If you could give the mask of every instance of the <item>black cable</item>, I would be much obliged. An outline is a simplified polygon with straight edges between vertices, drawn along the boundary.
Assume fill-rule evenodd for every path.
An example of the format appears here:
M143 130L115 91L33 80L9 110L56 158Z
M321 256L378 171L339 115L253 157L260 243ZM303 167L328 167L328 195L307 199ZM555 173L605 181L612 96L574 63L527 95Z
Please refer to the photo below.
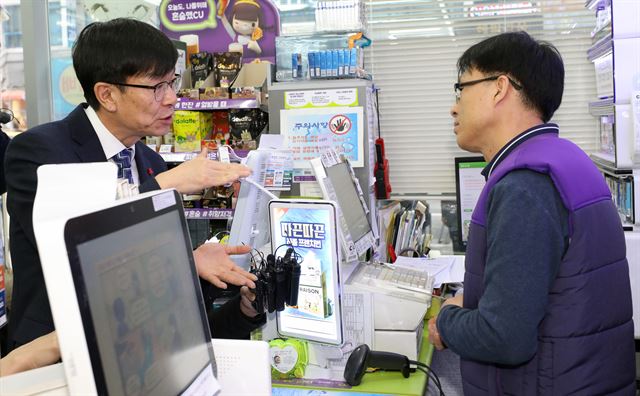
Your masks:
M398 253L398 256L401 256L405 254L410 252L415 254L418 257L426 257L426 256L422 254L415 249L410 247L407 247L403 249Z
M427 365L421 362L417 361L411 361L410 359L409 363L416 365L418 369L427 374L428 378L432 378L437 387L439 391L440 396L444 396L444 392L443 392L440 380L436 373ZM425 396L428 389L428 385L425 389Z
M438 379L434 377L433 376L433 375L422 367L418 367L416 368L424 373L425 373L429 380L425 385L424 391L423 392L423 396L428 396L429 384L429 382L433 382L438 390L439 396L445 396L440 384L436 381Z

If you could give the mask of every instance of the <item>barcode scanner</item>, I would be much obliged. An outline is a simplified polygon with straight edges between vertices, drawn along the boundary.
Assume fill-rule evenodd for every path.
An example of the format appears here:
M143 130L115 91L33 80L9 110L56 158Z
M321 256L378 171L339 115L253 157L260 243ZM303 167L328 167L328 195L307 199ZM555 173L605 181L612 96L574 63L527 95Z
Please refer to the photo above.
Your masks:
M407 356L389 352L371 351L367 344L362 344L355 349L349 357L344 372L344 377L347 383L352 386L356 386L360 384L363 376L369 367L383 370L398 371L402 372L404 378L408 378L410 374L410 362Z

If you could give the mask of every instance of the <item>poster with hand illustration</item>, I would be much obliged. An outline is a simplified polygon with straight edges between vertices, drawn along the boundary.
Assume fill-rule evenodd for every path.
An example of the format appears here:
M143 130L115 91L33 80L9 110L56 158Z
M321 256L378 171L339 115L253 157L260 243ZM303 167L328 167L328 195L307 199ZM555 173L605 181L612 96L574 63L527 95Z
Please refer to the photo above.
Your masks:
M193 34L198 36L199 50L210 52L241 52L243 56L243 63L248 63L258 59L275 63L275 39L280 33L280 23L278 9L270 0L163 0L159 8L161 29L169 38L179 40L182 35Z
M364 166L364 151L363 107L357 106L355 107L339 107L280 110L281 128L280 133L284 138L286 148L292 151L295 169L310 169L309 160L318 157L326 150L333 149L339 154L344 154L354 168Z

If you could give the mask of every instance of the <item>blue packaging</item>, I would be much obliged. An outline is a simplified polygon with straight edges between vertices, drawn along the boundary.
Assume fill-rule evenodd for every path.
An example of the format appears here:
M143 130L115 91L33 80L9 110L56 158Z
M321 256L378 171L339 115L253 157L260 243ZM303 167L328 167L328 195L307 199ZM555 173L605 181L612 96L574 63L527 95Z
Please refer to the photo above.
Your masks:
M350 76L354 76L356 75L357 57L357 48L352 48L350 51L349 73Z
M321 76L321 62L320 53L318 52L314 52L315 75L315 78L320 78Z
M308 55L308 62L309 72L309 76L311 79L315 78L315 53L313 52L309 52Z
M321 51L321 78L325 78L329 75L327 73L328 71L328 61L329 55L328 51Z
M347 52L343 49L339 50L338 51L338 77L342 77L345 75L344 71L345 67L345 52Z
M333 77L337 77L338 75L338 52L337 50L333 50L331 51L332 61L331 65L332 75Z
M298 56L301 54L296 53L292 53L292 76L294 79L299 78L298 71Z

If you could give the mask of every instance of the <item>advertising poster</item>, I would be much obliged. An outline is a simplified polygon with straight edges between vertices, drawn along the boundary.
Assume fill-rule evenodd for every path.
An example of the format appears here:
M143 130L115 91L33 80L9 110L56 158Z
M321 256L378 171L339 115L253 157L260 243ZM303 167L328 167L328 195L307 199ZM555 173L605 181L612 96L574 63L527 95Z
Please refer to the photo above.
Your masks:
M353 167L364 167L363 138L363 107L332 107L330 108L280 110L281 124L281 133L285 141L285 147L293 152L294 168L299 169L306 169L310 168L309 160L320 156L321 153L331 148L335 149L338 154L344 154Z
M334 288L333 271L332 265L337 265L334 252L336 248L333 243L335 237L331 228L330 211L325 209L293 208L275 208L273 214L273 222L279 225L279 229L273 236L275 246L287 245L292 246L301 257L301 273L299 283L298 305L294 307L287 306L282 314L292 319L311 319L311 321L294 321L299 331L317 332L323 335L335 337L335 325L334 306L337 292Z
M69 56L64 58L53 58L51 66L52 91L54 110L54 119L57 120L64 118L79 104L85 101L83 91L73 69L72 59Z
M275 39L280 33L280 23L278 9L270 0L162 0L159 8L161 29L169 38L177 40L184 35L194 35L198 36L199 51L216 52L225 52L230 51L243 53L243 63L249 63L256 59L265 60L275 64Z

